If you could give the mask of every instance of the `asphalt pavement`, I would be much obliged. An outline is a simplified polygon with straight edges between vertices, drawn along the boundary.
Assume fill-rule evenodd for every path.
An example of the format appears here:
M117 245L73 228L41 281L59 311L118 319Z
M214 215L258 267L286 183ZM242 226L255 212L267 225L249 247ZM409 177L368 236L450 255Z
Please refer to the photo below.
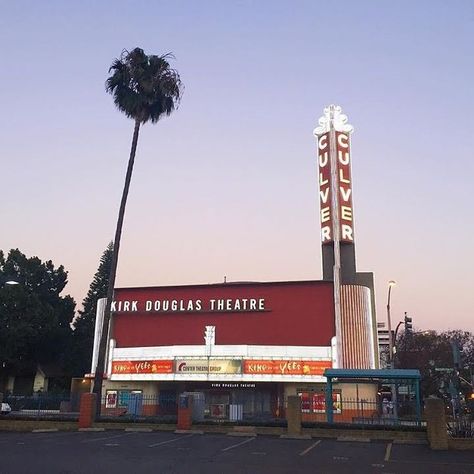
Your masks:
M474 452L462 451L433 452L425 445L401 445L390 442L370 442L338 441L334 439L283 439L276 437L236 437L220 434L177 434L170 432L142 432L105 431L101 432L60 432L16 433L0 432L0 474L19 474L40 473L57 474L96 473L133 474L138 473L183 474L284 473L325 473L432 474L474 474Z

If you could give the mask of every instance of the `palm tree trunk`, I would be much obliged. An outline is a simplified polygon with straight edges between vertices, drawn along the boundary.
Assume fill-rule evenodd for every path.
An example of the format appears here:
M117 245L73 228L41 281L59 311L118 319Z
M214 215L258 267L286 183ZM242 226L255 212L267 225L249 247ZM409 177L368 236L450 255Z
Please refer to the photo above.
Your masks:
M135 124L128 166L120 205L113 245L113 251L107 291L107 298L99 347L97 365L95 371L93 393L97 395L96 416L100 415L103 378L105 366L105 356L107 351L109 327L111 316L111 305L113 298L121 235L127 199L131 180L135 157L140 127L140 121L135 119Z

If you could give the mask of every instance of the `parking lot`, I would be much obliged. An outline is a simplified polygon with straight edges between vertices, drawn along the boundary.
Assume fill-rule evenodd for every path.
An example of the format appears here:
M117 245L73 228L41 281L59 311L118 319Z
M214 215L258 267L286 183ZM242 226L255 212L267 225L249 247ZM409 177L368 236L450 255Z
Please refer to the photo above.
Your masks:
M1 474L50 473L160 473L289 473L305 472L328 473L389 473L417 474L428 473L441 474L474 473L474 452L433 452L425 445L401 445L388 442L368 442L338 441L334 439L310 439L304 440L282 439L275 437L235 437L218 434L179 434L163 432L147 432L104 431L100 432L76 432L0 433L0 470Z

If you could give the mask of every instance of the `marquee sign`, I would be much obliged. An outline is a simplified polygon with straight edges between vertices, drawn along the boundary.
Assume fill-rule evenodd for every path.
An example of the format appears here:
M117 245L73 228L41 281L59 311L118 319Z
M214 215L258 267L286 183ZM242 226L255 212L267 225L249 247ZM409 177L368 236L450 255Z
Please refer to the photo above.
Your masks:
M112 362L112 374L117 375L156 374L209 374L213 375L226 374L276 375L300 375L308 376L323 375L325 369L333 367L331 361L279 360L222 359L204 358L182 358L174 360L139 360L133 361L121 360Z
M330 145L329 141L330 137L330 133L328 132L319 137L318 144L319 181L320 211L321 233L322 242L327 243L331 242L333 238L333 224L332 201L331 176L330 155Z
M203 344L206 326L216 326L216 345L255 345L330 346L335 331L334 324L333 284L329 281L315 281L254 283L247 282L198 285L128 288L115 289L112 307L114 321L113 334L117 347L144 347Z
M223 388L232 389L236 388L241 389L252 389L256 388L256 383L240 382L220 382L214 383L214 382L210 384L210 387L214 389L219 388Z
M216 298L207 300L199 299L162 299L139 301L141 300L130 300L112 301L111 308L111 312L143 312L166 313L203 312L257 312L268 311L265 306L265 298Z
M354 243L353 226L352 193L352 187L350 155L350 137L353 127L347 123L347 116L343 114L341 108L337 106L330 106L324 109L324 114L319 120L319 126L315 128L314 133L318 141L318 173L320 205L321 237L323 245L333 242L335 238L335 231L337 228L340 242Z
M350 139L349 134L340 132L335 132L336 142L337 161L338 197L338 211L340 223L340 238L341 242L354 242L353 229L352 187L350 156Z
M335 131L333 135L329 132L322 134L318 139L319 184L321 232L322 243L324 244L332 242L334 238L334 205L333 190L337 190L337 205L339 221L339 233L341 242L354 242L353 230L352 185L350 159L350 141L349 134ZM331 174L331 147L335 150L336 154L335 163L335 169L336 173ZM334 178L336 181L335 185L331 184ZM334 144L331 142L333 136Z

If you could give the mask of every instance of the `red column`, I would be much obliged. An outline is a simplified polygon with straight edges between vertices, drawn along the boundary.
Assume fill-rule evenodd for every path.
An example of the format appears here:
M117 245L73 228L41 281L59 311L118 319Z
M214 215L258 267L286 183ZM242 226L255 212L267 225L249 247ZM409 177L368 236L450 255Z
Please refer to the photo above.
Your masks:
M79 422L79 428L91 428L95 419L96 405L96 394L90 393L84 393L81 397L80 407Z
M177 425L177 430L190 430L192 425L192 404L193 398L188 395L180 395L179 400L178 406Z

